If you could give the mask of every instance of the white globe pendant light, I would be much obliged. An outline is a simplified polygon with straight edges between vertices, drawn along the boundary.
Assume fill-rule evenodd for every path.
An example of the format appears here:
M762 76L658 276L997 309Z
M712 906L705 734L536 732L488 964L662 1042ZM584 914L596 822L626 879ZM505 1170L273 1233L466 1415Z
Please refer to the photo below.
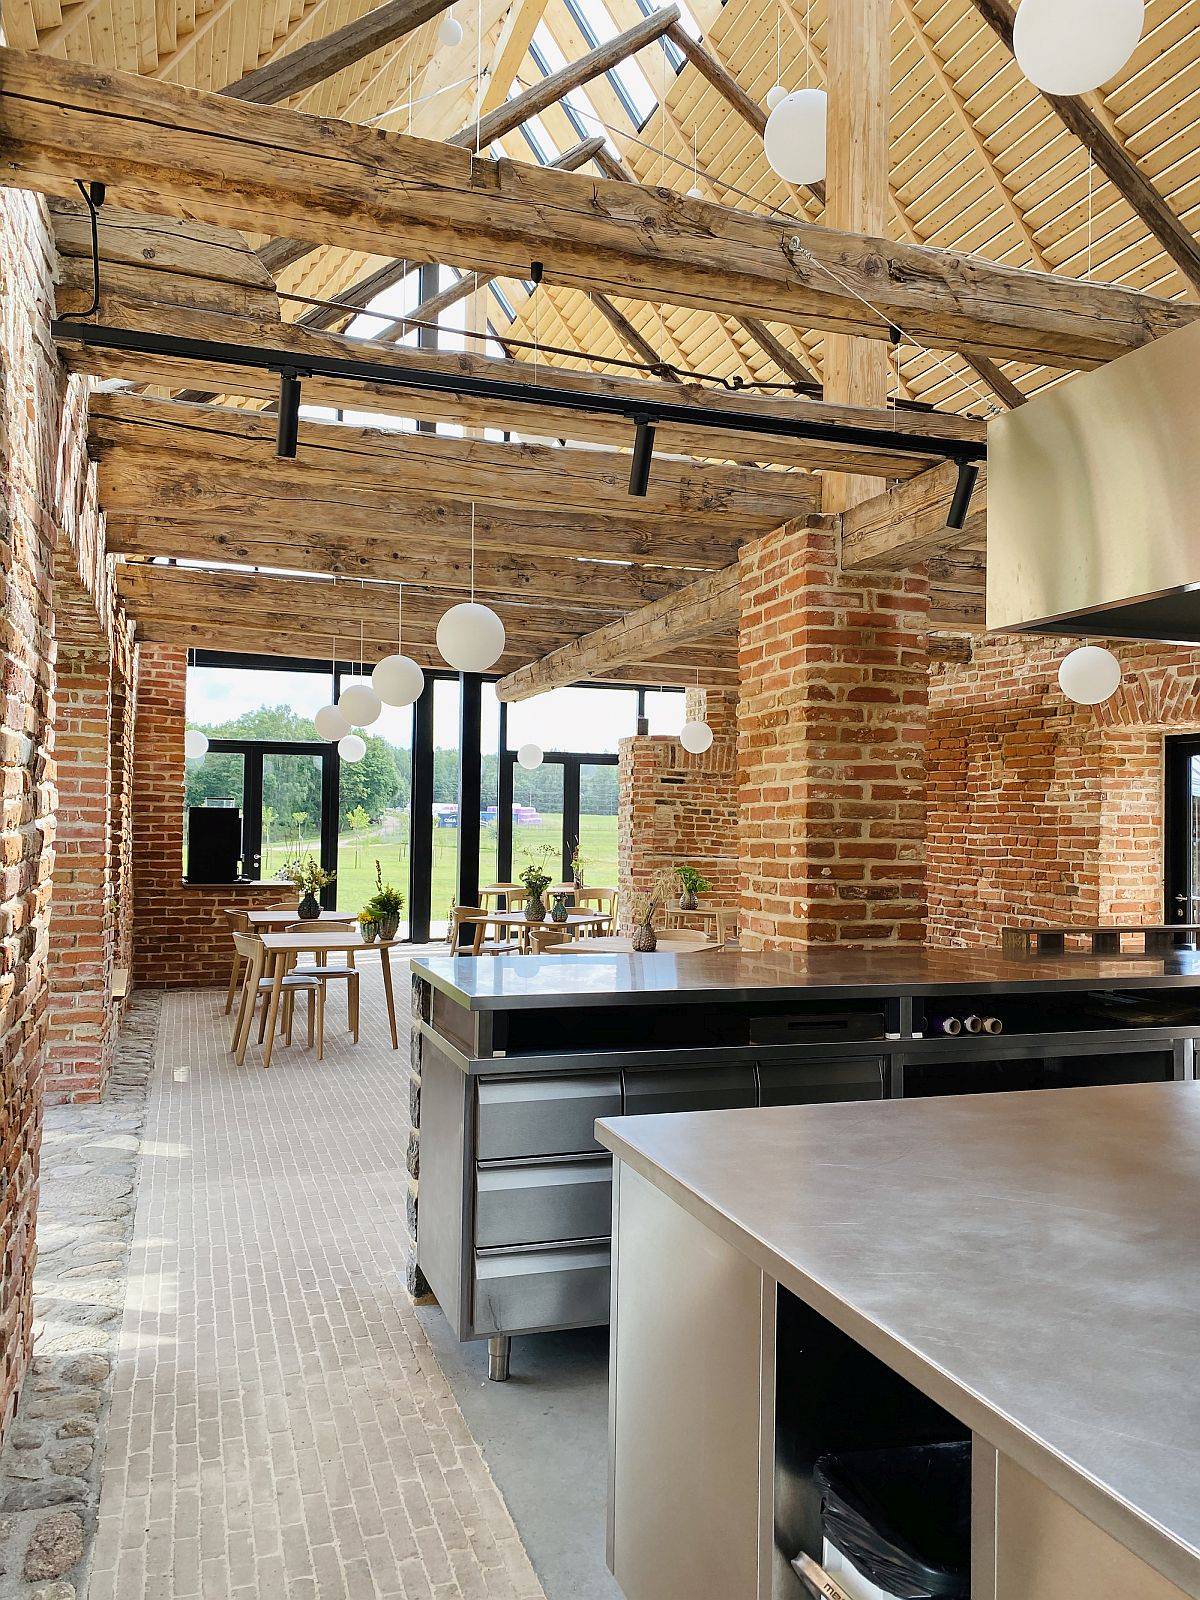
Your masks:
M1013 32L1014 55L1023 73L1037 87L1050 95L1069 96L1091 92L1115 76L1127 63L1139 41L1144 23L1144 0L1020 0Z
M355 683L347 686L342 692L337 704L350 726L355 727L365 727L375 722L380 716L382 707L380 699L368 684Z
M451 8L440 19L437 32L439 43L448 48L454 48L462 42L464 31L462 26L455 17Z
M470 526L470 600L455 605L445 612L437 626L435 637L439 651L448 665L460 672L482 672L487 670L503 655L506 639L503 621L492 609L474 600L475 516L475 506L472 502Z
M766 98L766 104L768 111L772 111L787 97L788 91L782 84L776 83L768 92Z
M350 732L351 726L343 712L335 704L327 704L319 709L314 716L314 724L317 732L321 739L331 742L335 742Z
M768 117L764 135L765 153L769 164L778 176L792 183L810 185L824 180L826 169L826 143L827 97L824 89L806 88L786 95L777 104Z
M439 621L436 631L436 642L440 653L450 666L461 672L484 672L498 660L505 648L505 629L500 617L486 605L471 601L460 603L450 608Z
M356 733L351 732L342 737L338 742L337 749L341 759L349 763L356 763L362 760L366 752L366 744L362 737Z
M714 737L711 727L704 721L687 721L683 726L679 735L682 746L690 753L701 754L708 750L712 744Z
M193 760L202 759L207 753L209 746L208 737L199 729L190 729L185 732L184 747L186 759Z
M517 752L517 762L523 769L534 770L541 766L544 756L542 748L535 743L529 742L522 745Z
M1084 646L1071 651L1060 664L1058 675L1059 685L1066 698L1079 705L1095 705L1107 700L1117 691L1121 681L1121 667L1118 658L1106 648L1095 646Z
M383 704L396 707L405 707L414 703L424 690L424 672L416 661L404 654L392 654L382 659L375 667L372 673L372 686L376 695Z

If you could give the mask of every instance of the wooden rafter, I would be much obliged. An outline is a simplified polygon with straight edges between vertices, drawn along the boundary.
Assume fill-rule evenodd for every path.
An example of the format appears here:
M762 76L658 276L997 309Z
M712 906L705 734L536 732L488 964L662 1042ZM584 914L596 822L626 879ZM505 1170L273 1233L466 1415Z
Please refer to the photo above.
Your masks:
M962 528L949 528L945 522L957 481L957 471L951 464L942 464L844 512L841 521L841 559L844 570L899 570L974 541L984 532L986 524L986 470L981 470L971 498L969 513Z

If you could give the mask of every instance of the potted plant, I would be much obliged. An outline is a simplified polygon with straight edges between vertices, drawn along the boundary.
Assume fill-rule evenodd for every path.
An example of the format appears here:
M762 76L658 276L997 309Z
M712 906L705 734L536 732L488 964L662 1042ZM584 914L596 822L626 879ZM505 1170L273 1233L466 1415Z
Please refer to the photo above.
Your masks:
M295 886L299 892L298 917L303 920L316 920L320 915L319 893L334 881L336 874L324 871L310 854L287 862L283 870L283 876Z
M654 917L673 891L675 876L672 872L662 869L654 873L650 886L633 894L631 904L633 921L632 944L635 951L642 953L652 953L657 947L657 937L653 924Z
M551 881L550 875L545 871L546 848L531 854L526 866L518 876L526 891L524 913L526 920L532 923L540 923L545 920L546 912L543 896Z
M384 942L394 940L398 931L401 913L405 903L404 895L391 884L385 884L382 878L381 862L376 858L376 891L360 914L360 926L364 918L375 922L380 940Z
M705 879L698 869L690 865L684 864L676 867L675 874L680 889L679 908L683 910L697 910L699 895L711 889L711 883Z
M367 904L360 912L357 918L360 934L365 943L372 944L379 935L379 921Z
M566 892L555 892L552 896L552 903L548 919L554 924L565 924L568 920L567 896Z
M577 842L571 854L571 865L572 879L576 889L581 890L584 886L584 869L588 864L588 859L581 854L581 844Z

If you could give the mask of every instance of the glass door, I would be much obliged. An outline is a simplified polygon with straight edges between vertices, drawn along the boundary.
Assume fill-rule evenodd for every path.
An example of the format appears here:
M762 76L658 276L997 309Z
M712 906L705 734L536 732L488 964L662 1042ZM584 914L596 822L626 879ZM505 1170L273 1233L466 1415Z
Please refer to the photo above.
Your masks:
M542 764L531 772L519 767L511 750L503 753L501 771L501 832L498 851L500 875L503 880L518 875L534 853L545 858L547 872L567 882L572 877L571 863L577 844L584 859L584 879L588 883L615 888L617 880L616 814L617 810L617 758L591 754L586 756L556 752L545 754ZM511 814L511 827L505 834L503 813L506 800Z
M578 818L577 837L582 868L582 878L585 885L615 889L618 881L617 820L618 786L618 768L615 760L597 761L580 761L578 768ZM567 843L573 847L575 840L569 838Z
M1200 737L1169 737L1166 742L1165 865L1166 922L1195 923L1200 921Z

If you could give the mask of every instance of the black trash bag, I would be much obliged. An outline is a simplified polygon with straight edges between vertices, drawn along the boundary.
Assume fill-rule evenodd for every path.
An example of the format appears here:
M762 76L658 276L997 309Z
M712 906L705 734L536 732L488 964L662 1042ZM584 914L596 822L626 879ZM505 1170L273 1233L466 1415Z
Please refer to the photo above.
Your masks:
M866 1578L900 1600L966 1600L970 1593L970 1536L971 1447L968 1441L825 1455L816 1462L814 1476L822 1497L823 1533Z

